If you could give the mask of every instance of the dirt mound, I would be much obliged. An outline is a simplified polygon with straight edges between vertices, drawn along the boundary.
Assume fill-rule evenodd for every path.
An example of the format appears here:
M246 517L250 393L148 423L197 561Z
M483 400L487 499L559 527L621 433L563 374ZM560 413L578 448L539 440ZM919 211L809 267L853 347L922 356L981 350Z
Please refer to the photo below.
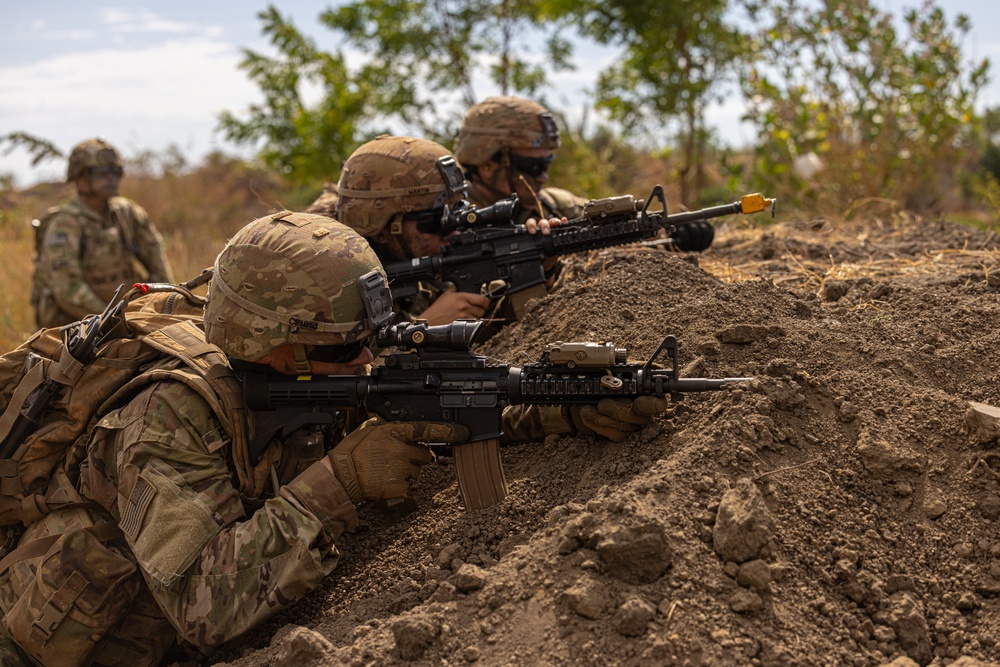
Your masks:
M503 452L512 495L496 508L466 514L457 499L453 468L446 463L427 467L414 493L414 506L362 509L363 528L342 541L343 560L321 589L214 659L242 667L278 664L414 665L885 665L981 665L1000 660L1000 464L995 417L987 407L970 410L970 400L1000 407L1000 341L994 324L1000 315L995 236L948 223L862 224L837 228L821 220L750 230L726 230L698 263L653 249L609 252L571 261L565 287L531 306L527 317L487 344L482 352L515 364L537 356L547 341L610 340L645 358L668 333L678 336L686 376L753 376L751 382L688 397L621 445L586 437L550 437L544 444L516 445Z

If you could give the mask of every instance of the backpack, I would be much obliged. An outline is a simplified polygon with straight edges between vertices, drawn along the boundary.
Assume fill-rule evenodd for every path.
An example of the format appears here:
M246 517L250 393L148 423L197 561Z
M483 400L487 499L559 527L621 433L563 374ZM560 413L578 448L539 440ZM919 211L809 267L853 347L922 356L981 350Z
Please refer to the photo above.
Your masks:
M0 526L30 524L61 505L45 499L46 486L56 468L69 456L82 458L90 431L98 419L152 382L169 379L183 381L197 391L211 405L231 439L241 492L257 496L255 477L247 452L246 421L240 387L222 351L205 342L200 328L202 299L189 290L208 279L204 275L182 286L138 284L113 301L103 314L60 328L40 330L15 350L0 358Z
M228 435L241 493L258 496L266 481L266 457L255 466L250 463L246 417L241 388L223 352L203 339L201 312L204 300L189 291L211 276L207 274L182 286L138 284L111 303L103 314L57 329L42 329L14 351L0 357L0 524L9 536L0 561L0 620L4 633L37 662L65 667L81 667L91 662L94 654L117 657L118 663L151 667L149 660L116 643L115 632L125 621L144 581L119 527L99 505L78 495L71 475L85 456L91 430L106 413L121 406L147 385L163 380L182 381L208 402Z

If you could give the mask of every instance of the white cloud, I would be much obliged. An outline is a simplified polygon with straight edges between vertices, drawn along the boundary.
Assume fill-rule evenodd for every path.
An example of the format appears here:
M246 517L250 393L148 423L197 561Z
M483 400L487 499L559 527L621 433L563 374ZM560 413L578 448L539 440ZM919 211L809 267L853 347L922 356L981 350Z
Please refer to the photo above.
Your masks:
M185 23L166 19L153 12L147 11L130 11L118 8L102 8L100 12L103 23L111 32L128 33L157 33L218 35L221 31L214 27L204 27L194 23Z
M65 150L87 136L103 136L128 153L144 149L161 149L175 142L194 160L221 143L214 133L218 113L226 108L238 112L260 96L256 88L237 67L241 55L235 46L202 37L190 39L177 39L140 48L101 50L54 57L21 66L0 67L0 127L7 131L22 130L52 141ZM0 172L14 170L22 180L41 178L51 170L51 162L40 170L24 170L25 156L0 156Z

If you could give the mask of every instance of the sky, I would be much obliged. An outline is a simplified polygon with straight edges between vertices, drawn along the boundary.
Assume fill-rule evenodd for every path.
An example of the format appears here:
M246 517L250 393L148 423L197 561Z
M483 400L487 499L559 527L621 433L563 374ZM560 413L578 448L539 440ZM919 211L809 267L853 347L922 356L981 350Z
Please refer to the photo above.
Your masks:
M50 140L65 152L82 139L99 135L116 145L126 157L148 150L160 151L174 144L194 164L212 149L245 154L246 150L225 141L216 130L219 113L225 110L238 114L261 98L258 90L237 67L243 48L269 52L256 14L272 3L262 0L221 3L202 0L150 0L112 4L62 0L0 1L0 136L19 130ZM959 13L969 14L974 28L965 41L967 57L993 61L992 81L980 97L980 108L1000 105L1000 14L991 6L995 0L950 0L941 3L950 19ZM576 71L554 76L555 92L549 97L561 111L578 114L585 107L596 73L616 57L616 50L590 45L575 50ZM317 15L332 3L301 0L273 1L282 14L325 49L337 48L333 33L318 24ZM19 188L64 177L65 163L56 159L32 168L29 156L20 148L5 156L0 146L0 173L12 173ZM735 101L713 107L707 118L722 140L734 145L749 142L748 128L739 123L740 107ZM916 1L876 0L883 9L897 11L917 5ZM499 93L484 86L476 91L480 98Z

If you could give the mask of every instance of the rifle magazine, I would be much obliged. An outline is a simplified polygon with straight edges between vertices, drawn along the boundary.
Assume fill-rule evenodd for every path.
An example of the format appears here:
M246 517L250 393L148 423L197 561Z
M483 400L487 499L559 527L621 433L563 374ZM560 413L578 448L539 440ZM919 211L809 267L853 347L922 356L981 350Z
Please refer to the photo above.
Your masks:
M497 437L481 441L454 445L453 450L460 494L468 512L492 506L502 501L509 493L500 456L500 447Z

